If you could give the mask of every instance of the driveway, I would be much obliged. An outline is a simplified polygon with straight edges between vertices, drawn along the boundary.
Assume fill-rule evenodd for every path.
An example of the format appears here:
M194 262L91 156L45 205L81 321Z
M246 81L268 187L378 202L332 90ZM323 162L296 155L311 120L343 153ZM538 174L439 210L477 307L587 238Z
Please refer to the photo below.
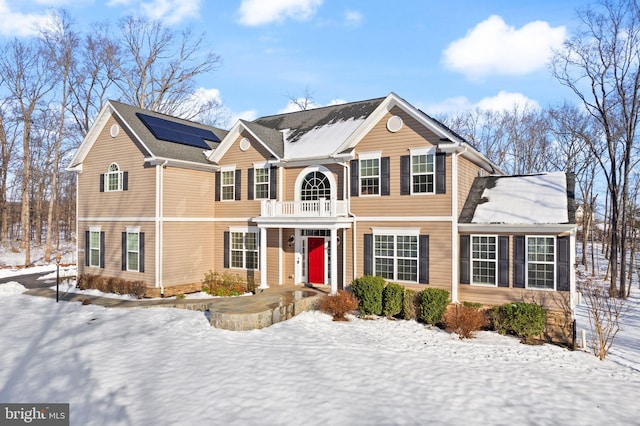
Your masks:
M46 288L50 287L56 283L55 277L51 279L42 280L38 280L39 277L52 273L50 272L46 272L44 273L39 273L19 275L4 278L0 278L0 284L11 282L17 282L21 284L28 289L42 288ZM62 277L61 280L62 283Z

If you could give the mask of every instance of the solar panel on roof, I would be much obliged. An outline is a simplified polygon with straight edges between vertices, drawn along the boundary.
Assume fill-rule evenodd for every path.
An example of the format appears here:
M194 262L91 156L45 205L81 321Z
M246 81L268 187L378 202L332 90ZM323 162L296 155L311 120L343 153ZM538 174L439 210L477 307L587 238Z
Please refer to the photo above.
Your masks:
M140 113L136 113L137 116L155 137L158 139L166 141L204 149L210 149L209 145L205 144L205 140L216 142L220 142L220 140L212 131L181 123L171 121L161 118Z

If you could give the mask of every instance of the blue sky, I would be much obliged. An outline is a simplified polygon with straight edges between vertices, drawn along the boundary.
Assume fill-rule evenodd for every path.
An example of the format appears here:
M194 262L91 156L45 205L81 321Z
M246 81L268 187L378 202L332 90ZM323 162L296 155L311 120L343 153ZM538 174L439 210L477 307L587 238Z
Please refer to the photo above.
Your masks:
M384 96L393 91L418 107L436 115L478 106L494 109L509 108L516 102L530 102L541 106L556 105L564 99L575 100L572 94L556 82L546 68L551 47L558 47L577 27L576 9L587 5L587 1L563 0L516 1L512 0L433 0L377 1L365 0L45 0L0 0L0 37L29 37L34 23L45 20L52 6L68 9L81 31L90 31L91 23L107 18L113 22L128 14L158 19L177 30L189 27L195 32L206 31L206 44L221 56L223 63L219 69L198 81L203 96L219 96L231 117L251 119L287 110L289 97L302 95L307 87L317 105L354 101Z

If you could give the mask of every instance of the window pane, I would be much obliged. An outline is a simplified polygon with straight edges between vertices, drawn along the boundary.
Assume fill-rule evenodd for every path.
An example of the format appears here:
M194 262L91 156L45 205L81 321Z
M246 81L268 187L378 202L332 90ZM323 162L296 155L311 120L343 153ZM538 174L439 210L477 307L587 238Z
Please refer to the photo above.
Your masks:
M231 255L231 266L235 268L243 268L243 254L242 250L232 250Z
M387 279L394 279L394 275L393 258L375 258L375 274L383 277Z
M306 175L301 186L301 201L312 201L322 198L331 199L331 190L330 183L327 177L324 173L316 171L317 172L312 172Z
M100 232L90 232L90 248L93 249L99 249L100 245Z
M397 236L397 257L404 257L417 258L417 253L418 249L417 244L417 236Z
M417 260L409 259L398 259L397 274L397 280L408 281L417 281Z
M269 185L270 169L266 168L258 168L254 170L255 186L255 199L265 199L269 198Z
M127 255L127 269L131 271L138 271L138 253L136 252L129 252Z
M242 250L244 245L243 244L243 233L237 232L232 232L231 235L231 246L232 250Z
M554 273L555 265L551 264L529 264L528 273L528 287L532 288L547 289L554 289Z
M379 194L379 158L372 159L360 160L361 191L361 194Z
M248 251L246 254L246 268L249 269L258 269L258 259L257 252L253 251Z
M130 251L138 251L139 243L139 234L137 233L127 233L127 250Z
M394 237L385 235L375 235L375 256L393 257L394 253Z
M434 193L434 188L433 184L434 180L433 155L424 155L415 155L411 157L412 167L411 171L412 173L412 189L413 193Z
M245 237L245 246L247 250L256 250L257 248L257 234L255 233L247 233Z

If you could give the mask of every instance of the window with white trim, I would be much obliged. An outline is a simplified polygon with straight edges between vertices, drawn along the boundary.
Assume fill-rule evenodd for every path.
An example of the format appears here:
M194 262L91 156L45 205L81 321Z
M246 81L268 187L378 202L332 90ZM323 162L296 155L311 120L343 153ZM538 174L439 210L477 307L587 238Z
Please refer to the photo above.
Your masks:
M418 282L418 235L396 235L374 234L374 275L378 275L390 280L414 282Z
M431 194L435 193L435 188L434 184L435 180L434 154L421 153L415 155L411 154L411 190L413 194L418 194L422 193L427 194Z
M329 199L331 198L331 184L327 176L321 171L312 171L305 175L300 188L300 201L315 201L322 198Z
M89 266L95 267L99 267L101 266L100 262L101 256L100 250L101 246L100 240L101 238L101 234L100 230L89 230Z
M555 237L551 236L526 236L527 245L526 243L527 254L526 258L527 262L527 283L525 287L535 289L542 289L555 290L555 265L556 261L555 256L556 251L555 246L556 242Z
M270 167L254 167L254 199L270 199Z
M108 172L104 174L105 178L105 192L123 191L123 174L119 167L117 163L111 163L108 169Z
M470 238L472 243L471 250L472 273L471 284L488 285L497 286L497 237L486 235L474 235Z
M129 229L126 233L126 270L131 271L138 272L140 269L140 235L139 231L129 231Z
M229 170L221 170L221 200L235 200L235 172L234 168Z
M232 231L230 234L230 243L229 247L230 251L230 266L233 268L257 270L259 266L259 254L258 250L259 246L258 241L258 232L242 232Z
M380 195L380 156L372 157L360 155L359 158L359 163L360 195Z

